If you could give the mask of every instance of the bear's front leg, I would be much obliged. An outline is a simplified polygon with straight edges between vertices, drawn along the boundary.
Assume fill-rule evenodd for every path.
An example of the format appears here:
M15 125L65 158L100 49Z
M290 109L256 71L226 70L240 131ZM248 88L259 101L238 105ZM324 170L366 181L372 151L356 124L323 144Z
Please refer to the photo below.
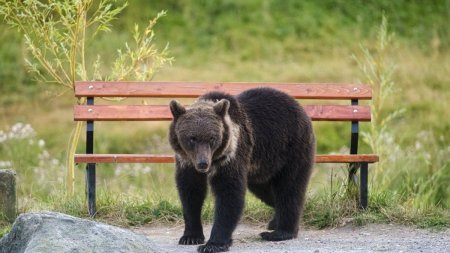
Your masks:
M182 167L177 164L176 179L177 187L183 209L183 215L185 222L185 230L183 236L179 239L179 244L186 245L190 245L203 244L205 239L201 221L201 212L203 203L206 196L207 188L206 175L199 173L193 168L188 168Z
M215 206L214 223L212 229L210 238L206 244L198 247L198 252L203 253L210 253L227 251L232 244L232 234L236 227L243 211L245 196L245 176L240 174L239 170L233 171L227 169L226 173L218 173L210 178L211 187L215 197Z

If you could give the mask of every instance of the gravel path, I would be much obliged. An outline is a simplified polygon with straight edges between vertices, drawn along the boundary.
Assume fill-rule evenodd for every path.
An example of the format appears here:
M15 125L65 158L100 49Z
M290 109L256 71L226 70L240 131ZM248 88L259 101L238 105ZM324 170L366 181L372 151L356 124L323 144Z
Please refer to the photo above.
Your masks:
M258 234L264 230L264 226L241 224L234 233L234 242L229 252L267 253L272 252L290 253L291 252L311 252L315 253L330 252L406 252L410 253L421 252L436 252L441 253L450 252L450 229L439 232L396 225L387 225L373 224L361 227L346 226L338 228L319 230L301 230L297 239L283 242L267 242L260 240ZM169 253L182 252L196 252L197 246L181 246L176 244L183 231L183 225L169 227L160 225L143 226L132 230L138 233L144 234L157 243L157 245ZM211 226L205 226L206 238L208 238Z

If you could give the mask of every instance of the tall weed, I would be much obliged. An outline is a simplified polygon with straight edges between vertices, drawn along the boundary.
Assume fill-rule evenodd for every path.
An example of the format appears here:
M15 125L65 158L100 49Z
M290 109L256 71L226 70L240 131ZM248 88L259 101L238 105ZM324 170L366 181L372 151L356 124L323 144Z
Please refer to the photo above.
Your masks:
M111 31L111 23L123 10L127 6L127 2L116 7L114 0L102 0L94 2L93 0L67 1L50 0L46 1L33 0L25 1L14 1L0 0L0 16L4 18L7 24L21 32L24 36L25 46L31 57L25 59L25 63L40 82L47 84L54 84L66 88L70 93L74 91L75 81L100 80L150 80L156 71L166 64L171 62L172 58L168 57L167 46L162 50L157 49L153 43L155 34L153 29L158 19L165 15L164 11L158 13L154 19L150 20L142 31L136 23L132 34L133 41L125 44L125 49L117 49L117 57L112 62L110 72L106 72L99 53L96 60L89 62L89 56L86 51L90 40L94 39L98 33ZM73 157L80 137L83 122L78 121L70 137L66 159L67 177L66 182L68 193L73 195L75 178L75 166ZM84 98L77 98L77 104L85 104Z
M432 131L423 131L416 134L416 140L414 146L400 146L398 140L402 135L401 129L394 130L393 122L404 114L406 109L401 107L399 96L401 92L393 78L395 74L395 65L391 63L389 55L392 49L392 38L388 31L388 22L384 16L378 32L377 43L372 51L366 48L362 48L363 58L362 60L355 57L364 75L365 81L372 86L374 97L370 104L372 116L372 121L369 131L363 133L363 140L368 144L372 151L380 156L380 161L376 164L372 174L374 184L379 185L382 189L391 191L401 197L407 207L423 210L435 207L449 208L450 203L450 184L447 183L450 178L450 169L449 164L450 158L449 145L445 143L443 135L438 139ZM392 111L385 111L385 105L389 101L395 101L399 108Z
M363 139L370 147L372 151L380 156L380 162L375 164L377 174L381 174L386 170L389 163L387 159L392 153L390 142L396 142L393 139L391 123L393 119L401 115L405 109L398 109L392 112L385 112L384 107L388 99L393 99L392 97L399 91L393 79L393 75L395 71L395 65L389 61L389 54L392 38L388 31L388 23L386 17L383 16L381 24L378 31L376 44L372 52L367 48L362 47L363 59L361 60L356 57L354 57L358 63L364 75L364 79L372 88L373 94L373 98L370 102L372 120L370 126L370 131L362 133Z

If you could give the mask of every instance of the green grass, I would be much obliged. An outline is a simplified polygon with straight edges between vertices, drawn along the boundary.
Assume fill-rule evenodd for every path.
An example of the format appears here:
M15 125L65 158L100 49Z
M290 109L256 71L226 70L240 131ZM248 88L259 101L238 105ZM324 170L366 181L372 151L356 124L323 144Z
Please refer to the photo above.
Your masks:
M1 223L0 224L0 238L7 234L11 229L11 225L9 224L3 223L5 224Z
M162 45L169 41L175 61L172 67L164 68L154 80L325 82L357 83L365 79L351 55L361 56L360 43L370 49L374 48L375 34L383 12L388 16L391 32L395 33L394 42L389 51L389 59L398 66L393 78L400 90L387 99L383 114L405 107L406 112L389 125L394 137L392 147L396 148L390 157L391 166L382 172L370 170L369 209L361 212L357 207L357 202L346 194L345 168L336 165L318 166L312 179L304 214L303 225L320 228L345 224L394 223L437 229L450 227L450 160L450 122L449 99L450 95L448 14L449 6L447 1L428 1L426 5L419 1L309 1L202 1L188 2L135 0L116 22L114 32L102 34L98 40L92 42L92 60L98 51L107 62L127 38L123 31L131 27L134 21L143 23L161 9L168 9L168 15L157 25L157 42ZM36 131L23 139L14 138L0 143L0 161L8 161L17 172L19 212L42 210L52 210L88 218L84 193L84 166L79 164L76 173L76 195L68 198L64 191L65 170L63 165L69 134L73 126L72 109L74 98L66 94L54 97L62 91L35 84L27 72L21 59L25 54L18 35L0 23L3 32L0 37L0 131L9 132L11 127L18 122L29 123ZM98 212L97 219L122 226L130 226L152 222L183 222L173 176L173 165L98 165ZM166 152L171 150L166 139L167 123L134 123L96 123L96 152ZM335 152L346 149L350 132L349 124L317 122L315 126L319 153ZM243 219L248 222L264 223L271 219L272 211L249 193ZM211 221L213 213L213 201L208 198L203 215L204 221ZM0 236L10 229L9 224L0 218ZM369 147L361 142L361 152L370 152ZM363 130L368 130L368 123L362 123ZM83 153L84 141L77 148ZM45 140L45 146L38 145L40 139Z
M6 217L1 211L0 214L0 239L4 235L9 232L11 228L11 224L10 223Z

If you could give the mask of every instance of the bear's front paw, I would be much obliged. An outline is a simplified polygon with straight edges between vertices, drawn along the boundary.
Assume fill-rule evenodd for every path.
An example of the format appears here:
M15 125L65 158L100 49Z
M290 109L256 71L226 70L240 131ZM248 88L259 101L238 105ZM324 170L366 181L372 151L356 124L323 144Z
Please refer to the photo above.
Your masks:
M200 253L208 253L223 252L228 251L229 247L231 246L231 242L229 243L221 244L208 242L207 244L199 246L197 250Z
M187 236L185 235L180 238L179 243L181 245L194 245L203 244L205 239L204 236Z
M260 233L260 237L261 236L263 240L270 241L280 241L292 239L296 237L293 233L289 233L284 231L276 230L272 232L264 232Z

